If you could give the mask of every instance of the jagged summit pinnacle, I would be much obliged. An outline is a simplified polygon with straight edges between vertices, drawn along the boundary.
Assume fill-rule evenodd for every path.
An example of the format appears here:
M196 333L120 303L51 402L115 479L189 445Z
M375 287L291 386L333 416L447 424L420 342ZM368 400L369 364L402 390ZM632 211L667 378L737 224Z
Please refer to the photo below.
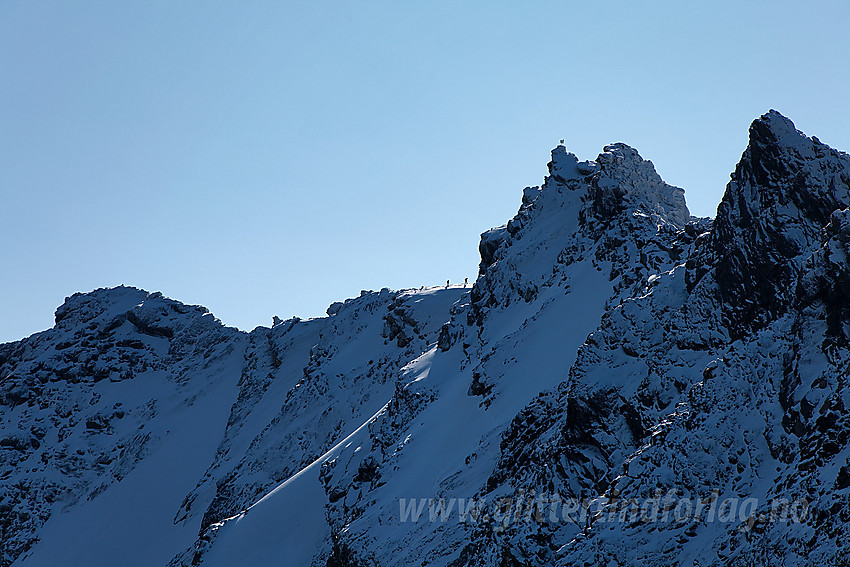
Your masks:
M556 180L562 183L572 180L580 180L598 170L598 166L595 162L589 161L579 161L578 157L573 153L568 151L564 145L560 144L553 149L551 153L551 160L548 166L550 175Z
M591 200L594 211L600 218L610 219L625 211L651 216L661 223L669 223L681 229L690 221L690 213L686 205L683 190L665 183L657 173L651 161L643 159L635 148L621 142L606 145L595 161L581 161L562 144L552 149L552 159L548 165L550 174L543 187L552 183L566 185L572 189L585 191Z
M638 214L651 215L658 223L669 223L681 229L690 221L690 213L686 205L683 189L665 183L656 171L652 162L641 157L637 150L626 144L620 142L606 146L597 159L602 171L598 186L618 187L625 192L624 204L626 208Z
M795 275L809 256L821 245L824 230L833 212L850 206L850 157L827 146L797 130L789 119L772 109L753 122L749 130L750 140L732 176L718 209L712 234L714 260L702 259L693 263L704 268L716 262L720 298L728 306L727 323L735 336L767 324L784 312L795 300Z
M749 129L749 143L739 162L718 208L717 220L720 226L720 233L725 232L725 224L730 222L740 227L790 222L794 218L807 219L817 232L827 223L832 211L846 206L850 181L846 172L850 161L850 155L837 151L796 129L793 122L774 109L754 120ZM787 214L789 205L799 209L803 216Z
M794 149L803 157L813 157L813 140L797 129L791 120L772 108L766 113L752 122L749 131L749 140L750 146L756 145L761 147L772 146L779 148Z

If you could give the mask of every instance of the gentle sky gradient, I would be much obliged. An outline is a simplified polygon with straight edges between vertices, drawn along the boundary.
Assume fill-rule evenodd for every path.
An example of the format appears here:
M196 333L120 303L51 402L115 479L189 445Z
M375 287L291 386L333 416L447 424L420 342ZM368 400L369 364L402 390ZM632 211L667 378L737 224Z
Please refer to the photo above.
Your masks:
M479 233L506 222L519 208L522 187L541 183L551 148L561 139L582 159L593 159L608 142L623 141L637 148L669 183L683 187L692 213L711 217L746 142L748 123L772 107L792 118L798 128L841 150L850 151L850 2L327 2L1 1L0 10L0 341L14 340L53 325L53 311L70 293L126 283L185 301L206 305L227 324L246 329L270 324L272 316L319 316L331 302L358 295L361 289L417 287L475 278Z

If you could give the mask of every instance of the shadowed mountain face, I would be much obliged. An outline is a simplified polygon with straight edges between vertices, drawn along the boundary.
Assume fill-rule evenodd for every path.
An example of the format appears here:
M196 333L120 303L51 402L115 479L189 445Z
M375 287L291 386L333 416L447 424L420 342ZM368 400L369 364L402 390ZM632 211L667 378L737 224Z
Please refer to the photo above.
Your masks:
M315 565L319 566L728 565L838 565L847 560L850 513L850 390L846 387L850 368L850 157L798 132L787 118L772 110L750 126L750 139L713 220L691 217L681 189L666 184L634 148L617 142L588 162L557 146L542 186L525 188L517 216L482 235L480 273L473 286L372 292L330 306L327 318L279 321L248 333L225 327L206 310L126 286L73 295L57 310L55 327L0 349L0 565Z

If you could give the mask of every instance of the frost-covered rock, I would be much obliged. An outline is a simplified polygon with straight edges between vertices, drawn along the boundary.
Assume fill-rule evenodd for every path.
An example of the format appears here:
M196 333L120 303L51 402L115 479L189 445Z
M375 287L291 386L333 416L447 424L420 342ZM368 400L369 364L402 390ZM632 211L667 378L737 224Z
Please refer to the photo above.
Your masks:
M3 510L2 565L7 565L41 539L45 521L73 514L124 481L145 485L135 472L141 462L163 459L173 445L186 442L177 430L196 407L226 403L236 382L245 342L241 331L225 327L203 307L186 305L134 288L120 287L71 296L56 311L56 327L21 341L0 345L0 386L5 394L0 409L0 463L0 506ZM210 458L201 448L210 445L208 437L220 434L214 422L209 430L196 432L197 459ZM172 477L165 475L161 481L177 480L185 467L178 465ZM202 415L213 415L222 408L215 406ZM156 489L158 482L151 482L146 489ZM86 518L97 526L99 518Z
M850 556L850 433L848 375L850 364L850 158L797 131L789 120L773 110L752 123L749 142L713 220L691 217L682 190L664 183L651 164L625 143L610 144L593 160L581 160L562 146L555 147L543 185L524 189L519 210L505 225L481 234L479 276L473 286L372 292L330 306L323 318L280 320L247 334L224 326L206 311L129 287L75 295L57 310L55 328L0 348L0 503L3 564L172 565L463 566L506 565L842 565Z

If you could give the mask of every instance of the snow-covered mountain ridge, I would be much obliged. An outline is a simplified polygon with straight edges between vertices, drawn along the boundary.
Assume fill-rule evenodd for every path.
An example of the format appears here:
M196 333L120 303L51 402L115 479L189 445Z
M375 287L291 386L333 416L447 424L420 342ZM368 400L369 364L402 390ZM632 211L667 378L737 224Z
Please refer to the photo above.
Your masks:
M554 149L545 182L524 190L520 210L507 224L481 235L479 275L473 286L369 292L329 307L327 318L279 321L247 333L226 327L205 310L133 288L103 289L70 297L57 311L54 328L0 348L0 565L248 565L397 566L406 565L759 565L850 564L850 446L850 344L850 157L798 132L789 120L773 110L753 122L747 146L713 220L691 217L682 190L664 183L650 163L624 143L608 145L594 161L581 161L561 145Z

